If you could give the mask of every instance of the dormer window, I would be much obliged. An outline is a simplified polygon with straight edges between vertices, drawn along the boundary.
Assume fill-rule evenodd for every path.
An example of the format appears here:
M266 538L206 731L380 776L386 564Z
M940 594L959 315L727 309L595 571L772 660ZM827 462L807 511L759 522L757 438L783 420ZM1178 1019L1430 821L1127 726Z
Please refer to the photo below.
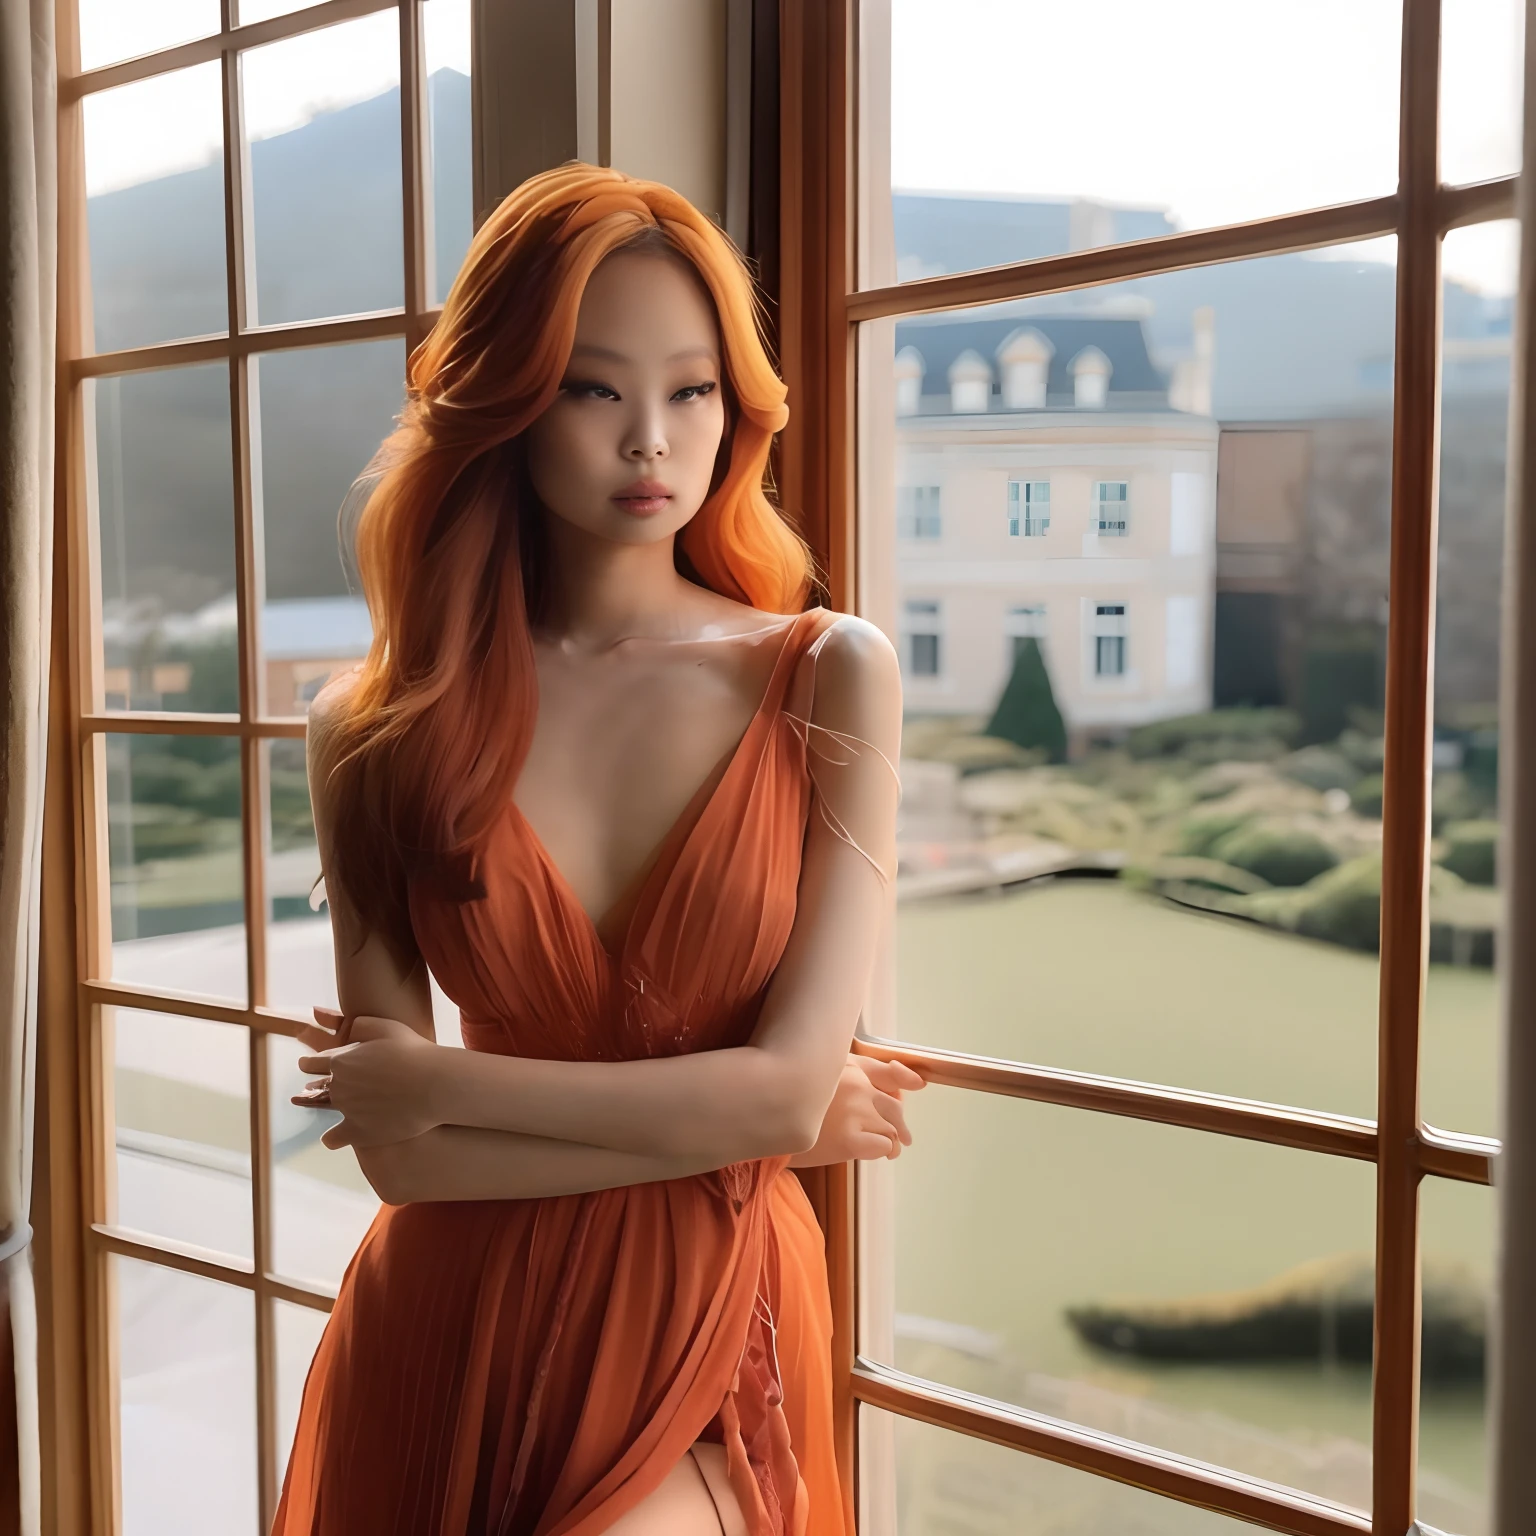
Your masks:
M907 416L918 414L920 406L923 380L926 370L926 364L922 355L915 347L905 346L897 353L894 362L896 401L896 415Z
M1003 404L1008 409L1040 409L1046 405L1049 367L1055 349L1044 335L1032 327L1023 327L1011 333L998 348L997 356L1002 378Z
M1106 355L1096 346L1089 346L1078 353L1069 364L1074 386L1074 404L1081 408L1101 408L1105 406L1112 367Z
M951 410L956 413L981 413L989 410L992 384L992 369L985 359L973 349L968 348L960 354L950 366L948 372L951 395Z

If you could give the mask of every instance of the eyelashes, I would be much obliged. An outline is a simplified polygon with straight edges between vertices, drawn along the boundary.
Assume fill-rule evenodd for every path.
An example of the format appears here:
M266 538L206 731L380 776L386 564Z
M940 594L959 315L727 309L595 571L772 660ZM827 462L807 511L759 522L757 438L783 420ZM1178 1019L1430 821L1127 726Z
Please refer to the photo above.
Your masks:
M608 397L618 401L619 394L609 386L593 381L572 380L561 387L570 396ZM688 403L692 400L703 398L717 389L718 385L714 380L697 384L685 386L674 392L671 403Z

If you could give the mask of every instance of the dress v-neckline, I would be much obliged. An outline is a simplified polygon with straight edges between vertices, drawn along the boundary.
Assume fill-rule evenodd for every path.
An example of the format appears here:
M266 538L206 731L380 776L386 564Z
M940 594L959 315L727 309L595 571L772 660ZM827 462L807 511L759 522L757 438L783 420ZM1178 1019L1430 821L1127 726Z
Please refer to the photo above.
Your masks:
M741 759L748 742L768 714L795 631L810 609L789 620L763 695L737 742L716 762L621 893L597 919L593 917L514 798L507 799L509 813L565 903L574 909L595 946L612 962L621 963L628 951L636 916L643 907L651 886L663 869L675 870ZM629 910L612 948L602 935L609 919L627 905Z

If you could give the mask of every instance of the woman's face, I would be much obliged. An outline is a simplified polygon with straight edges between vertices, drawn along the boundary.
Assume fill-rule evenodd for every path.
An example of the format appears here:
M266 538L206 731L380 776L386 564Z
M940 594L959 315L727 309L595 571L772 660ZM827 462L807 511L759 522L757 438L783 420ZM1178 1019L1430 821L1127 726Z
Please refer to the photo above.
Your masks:
M683 260L658 253L620 253L604 259L591 276L580 304L572 352L556 399L527 430L528 463L534 489L551 514L583 531L618 543L648 543L670 538L695 515L708 494L725 425L718 326L713 304L700 280Z

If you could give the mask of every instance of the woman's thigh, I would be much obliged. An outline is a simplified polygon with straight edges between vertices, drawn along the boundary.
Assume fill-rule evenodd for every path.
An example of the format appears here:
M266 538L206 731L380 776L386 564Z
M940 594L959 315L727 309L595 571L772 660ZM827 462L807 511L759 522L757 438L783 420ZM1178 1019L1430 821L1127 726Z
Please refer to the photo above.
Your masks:
M746 1536L746 1523L728 1481L724 1448L711 1443L699 1442L671 1470L661 1485L639 1505L620 1518L609 1530L609 1536L723 1536Z

